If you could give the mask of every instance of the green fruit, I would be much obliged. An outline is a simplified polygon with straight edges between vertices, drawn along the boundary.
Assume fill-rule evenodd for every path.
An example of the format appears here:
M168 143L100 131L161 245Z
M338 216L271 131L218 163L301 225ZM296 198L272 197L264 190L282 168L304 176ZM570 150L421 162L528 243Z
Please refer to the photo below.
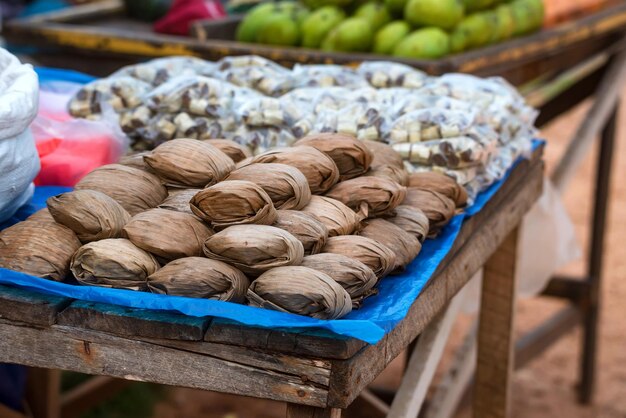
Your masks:
M370 24L366 19L361 18L351 17L342 22L330 32L321 44L322 49L328 51L361 52L369 51L373 40L373 35Z
M542 26L544 17L544 8L542 0L516 0L510 5L513 16L516 23L516 30L515 35L520 35L528 33L540 28Z
M516 25L511 8L507 5L501 5L494 10L497 17L497 26L494 31L497 35L499 41L510 39L514 34L516 29Z
M393 56L420 59L434 59L442 57L450 52L450 40L448 34L439 28L429 27L414 31L402 40L396 47L393 52Z
M295 20L300 27L306 19L310 16L311 12L307 9L302 9L296 10L293 14Z
M366 19L370 23L372 31L376 31L386 24L390 22L392 18L390 14L385 5L382 4L375 1L371 1L359 7L354 13L354 17L362 18Z
M457 26L452 33L451 38L452 38L451 42L452 44L451 49L455 52L487 45L492 39L491 34L493 21L484 13L475 13L464 18ZM461 40L463 40L463 49L458 49L461 44Z
M318 48L324 39L332 29L338 25L345 17L345 13L339 8L332 6L326 6L312 12L304 21L301 26L302 40L301 46L312 48Z
M450 35L450 51L453 53L458 53L463 51L468 48L469 43L467 35L465 31L457 30L455 29Z
M433 26L448 30L453 28L456 24L460 22L464 15L464 8L461 0L408 0L404 12L405 19L411 24L417 26Z
M385 4L390 12L395 16L402 17L403 15L407 0L384 0Z
M397 44L410 33L411 29L410 25L404 21L394 21L384 26L375 34L373 48L373 52L386 55L390 55Z
M300 31L297 23L294 19L292 14L282 13L275 13L265 19L261 26L260 26L255 40L259 43L276 45L293 46L298 45L300 38Z
M473 12L490 8L496 5L500 0L463 0L466 12Z
M344 8L349 6L352 2L352 0L301 0L302 3L307 7L313 10L315 10L325 6L335 6L340 8Z
M264 3L255 7L248 12L238 26L235 37L237 41L244 42L254 42L258 29L262 24L265 18L273 13L275 9L275 4L271 3Z

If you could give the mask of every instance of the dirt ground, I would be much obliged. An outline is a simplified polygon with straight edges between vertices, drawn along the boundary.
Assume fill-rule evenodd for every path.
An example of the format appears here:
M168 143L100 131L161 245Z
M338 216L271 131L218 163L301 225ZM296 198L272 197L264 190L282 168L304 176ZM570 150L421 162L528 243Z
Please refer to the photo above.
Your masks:
M605 259L605 278L602 294L604 304L602 308L598 367L599 371L595 405L586 408L577 404L575 390L581 334L579 330L572 332L525 368L515 373L513 394L514 400L513 409L515 418L541 418L556 417L579 418L626 418L626 326L623 322L626 314L626 250L622 241L626 233L626 184L623 180L626 172L626 105L620 113L621 126L616 149L611 192L611 199ZM167 392L166 398L156 406L154 418L284 418L284 406L278 403L183 389L172 389ZM565 204L575 224L578 237L583 241L588 236L588 217L592 208L590 198L595 167L591 154L578 173L564 197ZM549 140L546 156L548 171L553 167L579 122L586 115L587 107L583 106L561 118L543 131L541 135ZM557 302L534 299L520 301L517 319L517 330L520 334L536 325L559 307ZM380 382L390 386L397 385L402 362L398 358L380 377ZM563 269L569 273L582 272L583 262L577 262ZM465 411L459 414L462 418L472 416Z

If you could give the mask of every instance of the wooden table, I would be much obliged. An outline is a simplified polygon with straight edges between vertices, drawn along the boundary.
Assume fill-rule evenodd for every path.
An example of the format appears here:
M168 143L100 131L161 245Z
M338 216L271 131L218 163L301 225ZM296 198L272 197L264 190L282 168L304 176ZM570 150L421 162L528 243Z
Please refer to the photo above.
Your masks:
M475 417L506 417L509 404L509 384L513 362L513 330L515 291L514 275L518 224L542 192L543 175L542 148L538 148L530 159L519 164L501 188L481 212L466 221L452 250L422 293L412 305L406 318L377 344L368 345L356 339L340 338L320 332L292 332L248 327L214 318L199 318L77 301L0 286L0 361L50 369L59 369L257 397L287 402L287 418L338 417L391 361L421 334L433 333L433 325L441 329L445 309L459 291L482 266L484 271L479 337L477 380L474 405ZM399 393L404 393L402 402L393 404L389 417L407 417L423 399L424 376L407 375ZM431 354L437 345L420 338L408 369L410 373L421 374L420 357ZM381 416L380 408L367 416Z

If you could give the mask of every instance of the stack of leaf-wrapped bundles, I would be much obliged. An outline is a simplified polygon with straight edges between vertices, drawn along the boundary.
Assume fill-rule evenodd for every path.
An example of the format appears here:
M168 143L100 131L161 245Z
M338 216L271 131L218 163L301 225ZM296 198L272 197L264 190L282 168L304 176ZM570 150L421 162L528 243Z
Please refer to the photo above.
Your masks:
M225 140L174 139L150 152L96 169L80 181L75 190L49 199L47 208L0 233L0 266L57 281L74 279L82 284L242 303L325 319L339 318L359 307L365 298L375 294L378 281L401 271L418 255L424 238L435 236L466 201L466 192L451 179L433 172L408 175L398 154L389 146L359 140L344 134L318 134L301 139L293 147L273 150L253 157L242 152L238 144Z

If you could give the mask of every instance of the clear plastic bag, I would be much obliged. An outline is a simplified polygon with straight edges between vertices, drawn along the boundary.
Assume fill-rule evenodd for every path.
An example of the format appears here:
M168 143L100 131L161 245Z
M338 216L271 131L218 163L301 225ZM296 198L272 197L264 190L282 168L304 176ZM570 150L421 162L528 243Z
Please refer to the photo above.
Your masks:
M347 67L336 65L295 65L292 73L297 87L343 87L352 89L359 88L368 87L369 83L359 74L354 70Z
M131 77L120 77L116 78L108 78L97 80L86 85L78 91L70 101L68 105L69 112L72 116L79 117L97 117L102 111L104 103L109 106L116 112L120 112L137 107L142 104L146 96L151 89L151 85Z
M73 119L61 122L38 115L31 127L41 162L41 170L35 180L36 185L74 186L83 176L100 166L116 162L128 150L128 138L121 131L116 122L106 117L99 120Z
M387 120L384 113L379 106L365 102L360 102L356 101L339 109L328 108L317 113L316 119L312 132L322 132L343 133L353 135L362 140L369 140L380 141L383 135L383 131L387 125Z
M140 80L154 86L158 86L176 77L191 77L199 75L211 77L216 73L217 67L215 63L203 60L198 58L185 56L174 56L165 58L155 59L148 62L127 66L122 68L109 76L109 78L130 77Z
M146 104L152 111L172 113L185 112L198 116L211 117L222 117L230 114L232 101L239 88L224 81L212 78L198 76L196 77L179 77L172 79L153 90L146 98ZM245 94L252 96L256 94L248 90Z
M248 146L254 155L264 152L273 148L290 146L295 142L296 138L289 129L275 128L271 127L257 128L251 128L244 125L239 127L235 130L224 134L225 139L230 139L240 144Z
M455 169L478 165L486 165L492 152L471 138L462 135L461 137L449 138L439 140L410 143L409 142L393 144L393 149L409 162L423 165L444 167Z
M382 61L365 61L357 68L356 72L366 79L369 84L376 88L399 87L404 87L412 89L416 89L422 87L426 82L428 75L407 65L392 62Z
M236 119L251 127L292 127L298 121L304 118L306 114L310 112L312 105L303 103L299 106L290 106L278 99L266 97L260 97L241 101L235 108Z
M412 143L447 138L453 138L465 135L474 124L476 120L476 112L468 111L463 112L461 111L430 108L412 111L395 120L391 125L388 133L385 138L386 142L393 143Z
M224 58L218 62L219 71L215 76L238 86L250 88L269 96L278 97L286 93L295 87L295 82L291 71L271 61L261 57L255 56L241 56L237 57L228 57Z

